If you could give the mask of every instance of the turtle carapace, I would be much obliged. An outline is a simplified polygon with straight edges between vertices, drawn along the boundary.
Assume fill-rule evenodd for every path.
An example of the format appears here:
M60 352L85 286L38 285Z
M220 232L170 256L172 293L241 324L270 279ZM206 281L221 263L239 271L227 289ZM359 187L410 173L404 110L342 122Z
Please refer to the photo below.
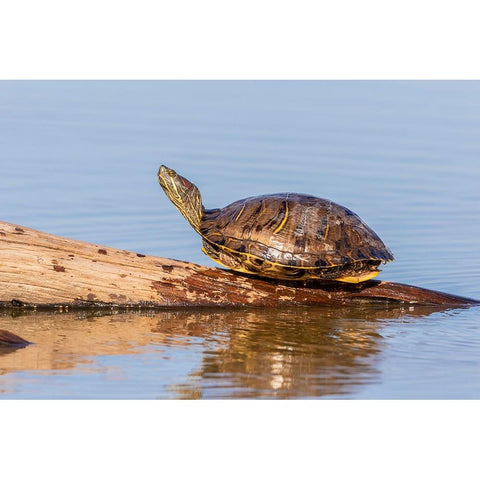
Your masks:
M320 279L356 283L368 280L378 275L380 263L393 260L393 255L373 230L369 227L352 211L331 201L308 195L293 193L281 193L257 196L239 200L223 208L209 210L204 208L199 190L194 184L162 164L158 173L159 182L166 194L203 240L203 252L215 261L232 270L277 279L296 280Z

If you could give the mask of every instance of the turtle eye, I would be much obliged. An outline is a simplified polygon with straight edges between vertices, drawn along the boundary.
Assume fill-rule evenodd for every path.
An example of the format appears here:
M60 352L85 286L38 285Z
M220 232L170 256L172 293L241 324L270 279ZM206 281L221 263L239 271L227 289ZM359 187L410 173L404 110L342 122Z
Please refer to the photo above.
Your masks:
M167 175L170 177L174 177L176 176L176 172L172 169L171 169L164 165L161 165L159 169L159 175L163 175L163 176Z

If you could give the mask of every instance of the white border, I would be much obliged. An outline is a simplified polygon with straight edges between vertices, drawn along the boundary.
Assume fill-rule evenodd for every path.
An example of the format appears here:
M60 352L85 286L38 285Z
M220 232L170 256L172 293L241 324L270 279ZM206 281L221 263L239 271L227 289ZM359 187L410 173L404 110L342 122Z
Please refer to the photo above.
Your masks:
M11 478L103 478L227 478L231 479L260 478L366 478L370 479L441 478L478 478L478 443L476 439L480 426L477 402L437 401L162 401L68 401L8 402L1 402L2 428L0 444L2 455L2 473L12 473Z
M461 0L455 2L366 0L311 1L257 0L230 1L226 0L126 1L98 0L19 0L2 5L0 13L0 43L1 47L0 78L21 79L256 79L433 79L480 79L478 56L479 36L477 2Z
M0 79L88 79L92 78L153 79L216 79L277 78L288 79L429 78L480 78L478 57L479 33L476 2L388 1L260 1L174 1L30 1L18 0L0 8ZM129 402L111 401L97 402L15 402L0 402L2 471L13 478L35 478L46 474L50 478L151 478L185 478L188 473L197 478L301 478L324 475L331 478L468 478L478 475L477 443L473 437L479 430L478 402L360 402L287 401Z

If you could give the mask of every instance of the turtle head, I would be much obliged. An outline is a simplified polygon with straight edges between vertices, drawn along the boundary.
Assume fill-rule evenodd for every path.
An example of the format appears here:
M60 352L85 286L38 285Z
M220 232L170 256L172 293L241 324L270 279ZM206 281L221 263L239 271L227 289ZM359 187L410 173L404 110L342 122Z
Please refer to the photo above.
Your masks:
M192 183L185 178L177 174L174 170L163 165L159 167L158 178L160 185L168 197L176 207L188 221L197 232L200 227L200 223L203 215L204 209L199 189Z

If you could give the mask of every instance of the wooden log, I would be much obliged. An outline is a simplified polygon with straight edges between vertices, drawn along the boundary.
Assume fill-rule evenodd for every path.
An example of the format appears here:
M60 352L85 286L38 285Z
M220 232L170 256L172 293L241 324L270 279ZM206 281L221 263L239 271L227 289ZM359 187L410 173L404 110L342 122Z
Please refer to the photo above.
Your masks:
M277 281L252 277L217 268L207 267L176 260L151 256L64 238L9 223L0 222L0 304L5 307L28 306L36 308L58 306L65 308L114 306L160 308L171 307L258 306L271 307L309 305L343 306L359 302L399 302L421 305L461 306L479 303L475 300L407 285L373 280L354 285L334 282L328 284L317 282L304 283Z
M20 347L28 345L30 342L9 331L0 328L0 347L4 346L13 347Z

